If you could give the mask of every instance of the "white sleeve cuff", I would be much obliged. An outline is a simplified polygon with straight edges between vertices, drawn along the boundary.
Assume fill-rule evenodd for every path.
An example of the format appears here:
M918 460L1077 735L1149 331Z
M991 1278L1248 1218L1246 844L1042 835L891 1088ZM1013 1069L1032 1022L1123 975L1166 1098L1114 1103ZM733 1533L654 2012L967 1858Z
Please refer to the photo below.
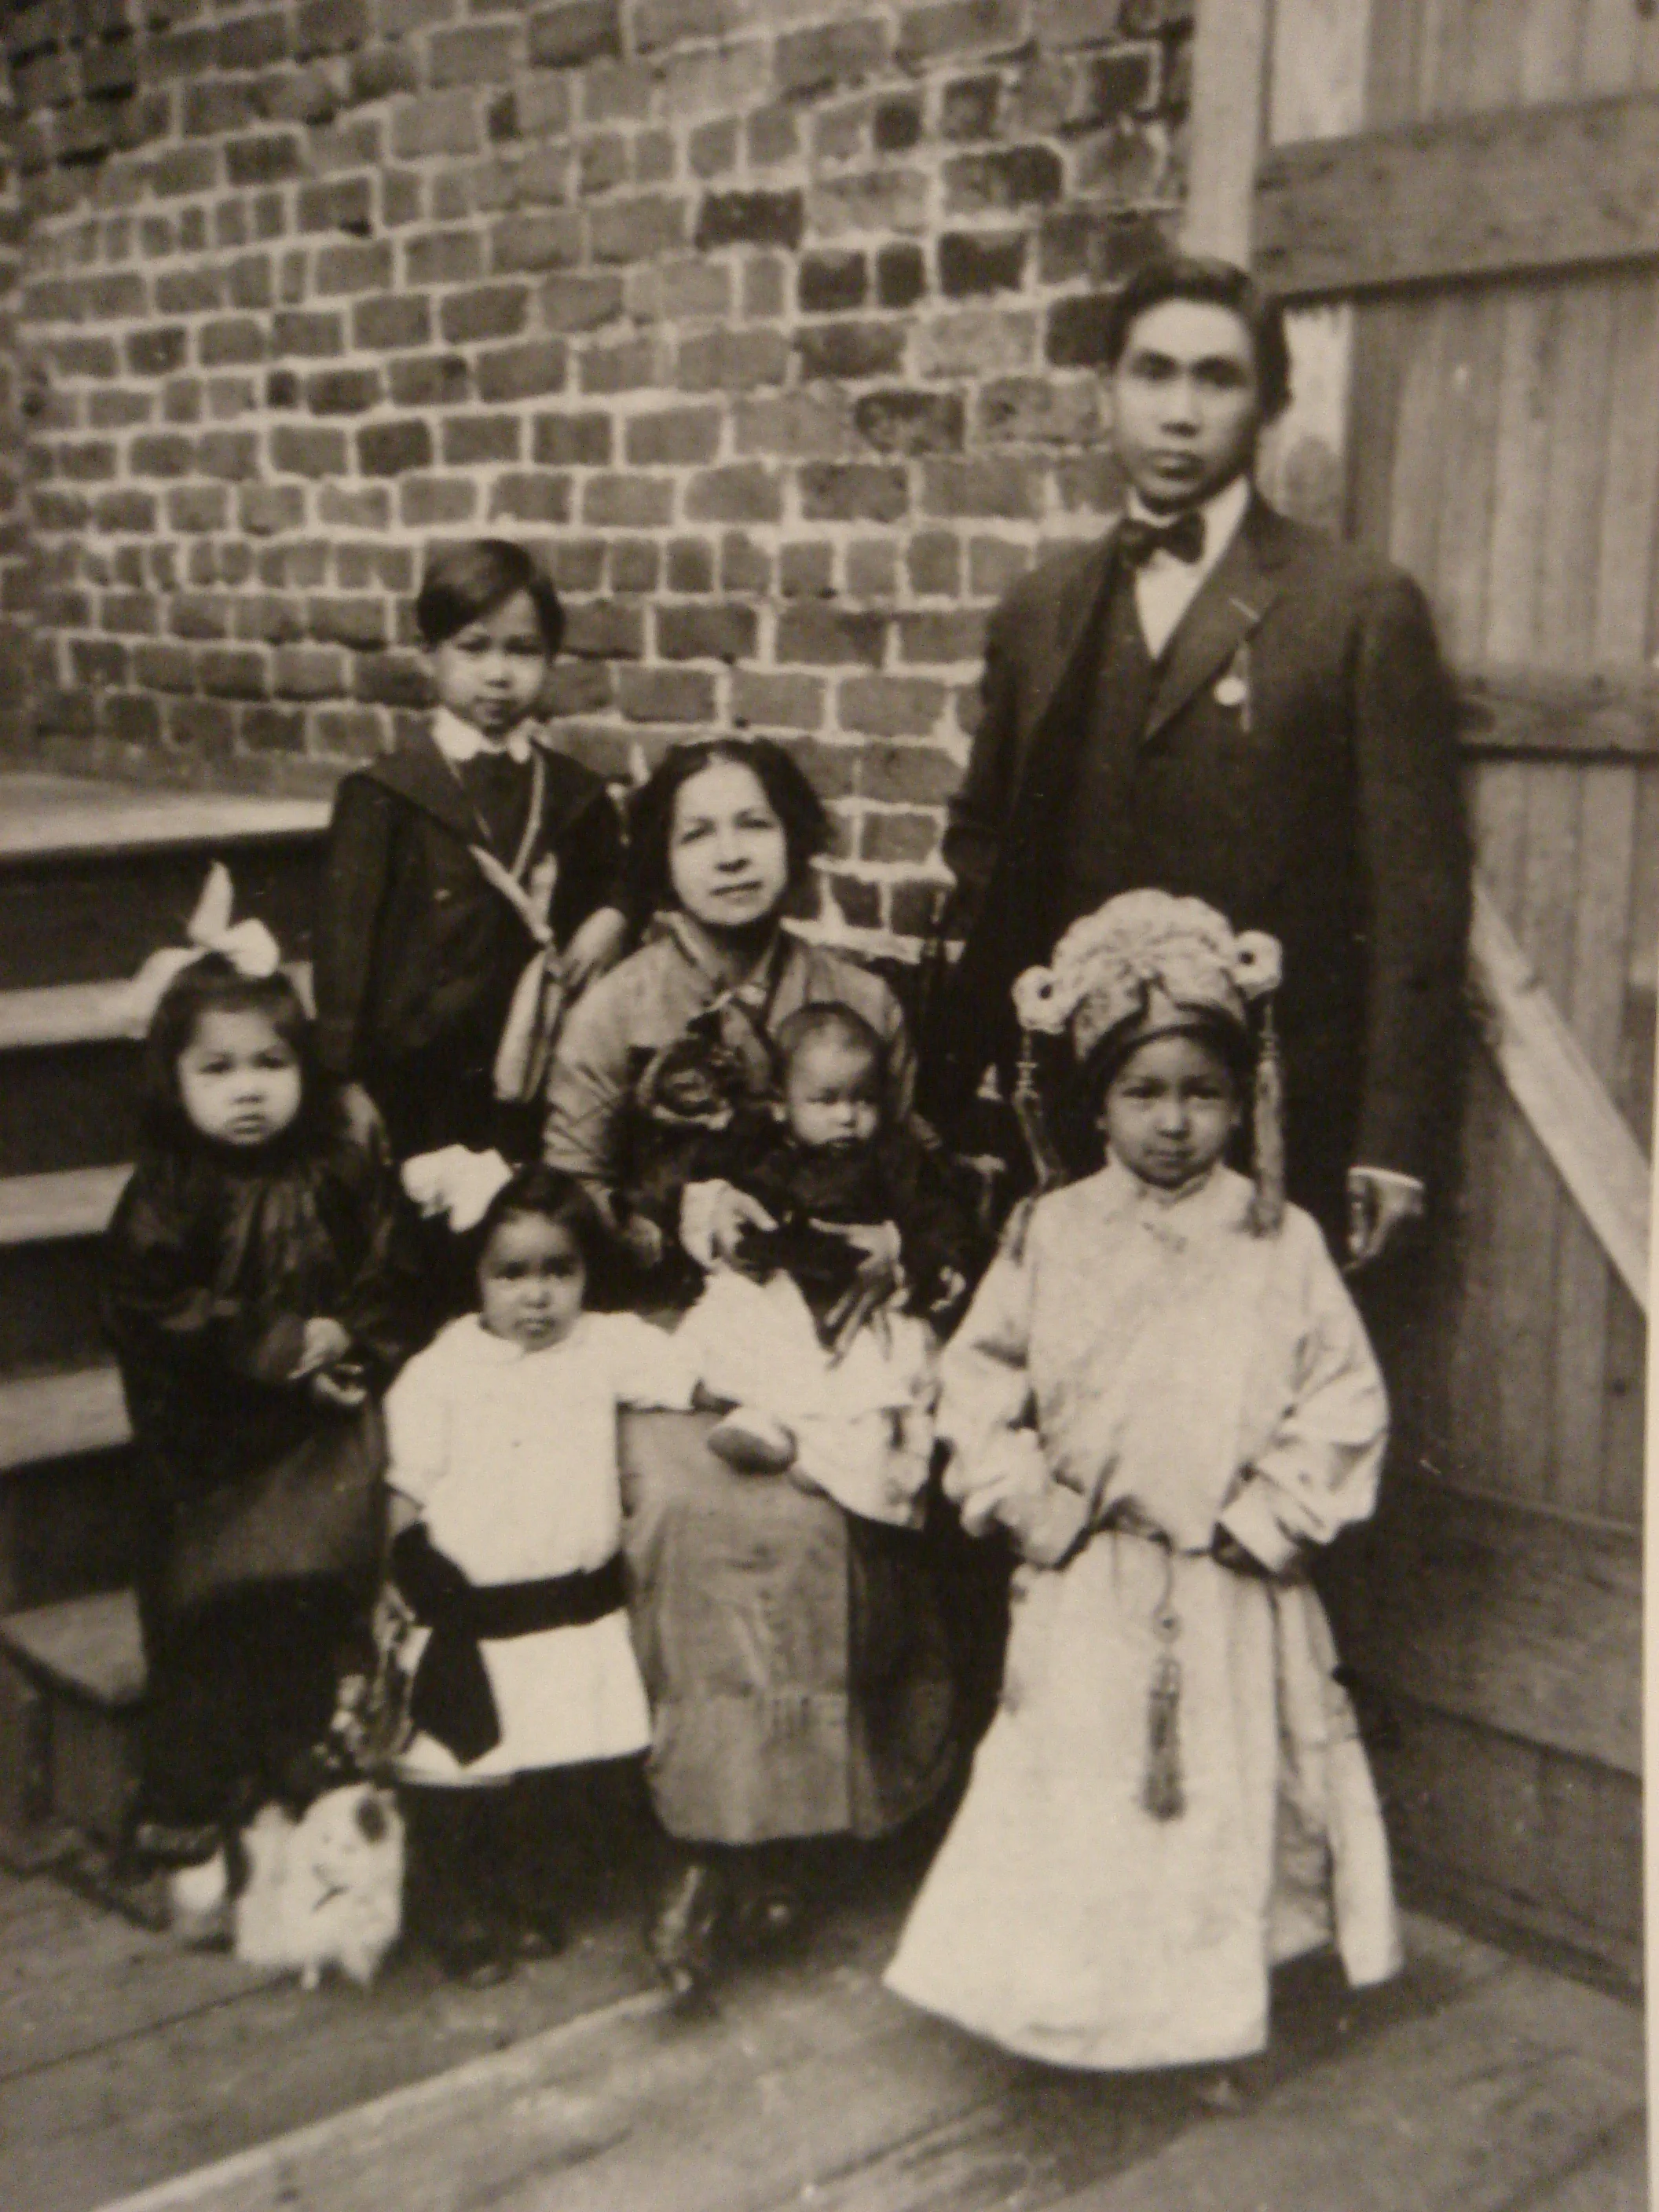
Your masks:
M1268 1486L1258 1477L1248 1480L1218 1517L1218 1525L1272 1573L1284 1573L1296 1559L1298 1548L1297 1540L1284 1530L1273 1512Z

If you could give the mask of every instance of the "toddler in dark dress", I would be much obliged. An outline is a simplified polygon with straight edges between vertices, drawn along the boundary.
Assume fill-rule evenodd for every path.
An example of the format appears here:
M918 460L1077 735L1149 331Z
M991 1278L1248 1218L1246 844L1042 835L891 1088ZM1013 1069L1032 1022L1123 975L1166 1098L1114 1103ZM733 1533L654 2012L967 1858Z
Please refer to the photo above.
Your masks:
M103 1302L133 1428L143 1540L137 1577L147 1672L135 1838L142 1856L182 1871L180 1897L224 1901L227 1840L267 1798L301 1801L309 1790L311 1754L330 1725L341 1676L365 1665L384 1528L384 1444L377 1396L416 1341L418 1304L395 1171L377 1121L317 1068L311 1023L259 924L228 928L229 882L216 870L187 953L157 956L172 968L149 1024L145 1137L104 1243ZM222 927L202 922L216 905Z

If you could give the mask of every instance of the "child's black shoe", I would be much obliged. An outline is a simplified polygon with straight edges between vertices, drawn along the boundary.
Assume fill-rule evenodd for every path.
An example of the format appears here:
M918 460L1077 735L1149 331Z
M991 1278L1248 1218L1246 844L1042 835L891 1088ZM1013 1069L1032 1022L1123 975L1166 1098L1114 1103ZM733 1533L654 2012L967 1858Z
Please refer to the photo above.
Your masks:
M222 1846L224 1832L217 1823L188 1824L140 1820L132 1832L131 1847L135 1857L155 1867L179 1869L200 1866L211 1860Z
M805 1900L797 1887L777 1881L743 1896L732 1916L732 1938L738 1949L763 1955L783 1948L800 1932L805 1912Z
M519 1960L535 1961L557 1956L567 1948L569 1938L568 1926L562 1913L554 1905L544 1905L532 1909L520 1908L515 1915L511 1931L513 1946Z
M465 1909L428 1929L429 1944L447 1978L467 1989L477 1990L494 1987L510 1977L514 1966L505 1930L481 1914Z

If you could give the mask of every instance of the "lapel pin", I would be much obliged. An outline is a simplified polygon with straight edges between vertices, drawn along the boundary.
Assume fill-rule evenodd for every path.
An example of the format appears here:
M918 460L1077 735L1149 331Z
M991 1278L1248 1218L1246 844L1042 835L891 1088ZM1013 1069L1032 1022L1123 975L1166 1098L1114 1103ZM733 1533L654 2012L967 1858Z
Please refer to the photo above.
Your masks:
M1240 710L1242 727L1248 732L1250 726L1249 656L1248 645L1241 643L1228 667L1215 684L1212 695L1218 705L1230 710Z

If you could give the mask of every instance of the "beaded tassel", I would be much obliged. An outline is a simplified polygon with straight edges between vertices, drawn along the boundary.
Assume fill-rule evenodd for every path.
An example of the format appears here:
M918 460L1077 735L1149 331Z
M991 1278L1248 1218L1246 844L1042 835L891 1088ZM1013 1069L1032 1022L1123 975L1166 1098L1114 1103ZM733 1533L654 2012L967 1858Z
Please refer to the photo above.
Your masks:
M1181 1668L1173 1649L1181 1626L1170 1601L1174 1559L1168 1559L1165 1590L1154 1620L1155 1633L1163 1647L1153 1674L1148 1704L1147 1762L1142 1792L1143 1808L1155 1819L1163 1822L1180 1816L1186 1808L1180 1759L1179 1718Z
M1270 1004L1265 1008L1263 1030L1255 1073L1253 1127L1255 1188L1250 1212L1250 1225L1256 1236L1275 1235L1283 1220L1285 1206L1284 1072L1282 1056Z
M1038 1079L1034 1038L1029 1031L1023 1033L1012 1103L1036 1173L1038 1195L1066 1182L1065 1165L1049 1133Z

